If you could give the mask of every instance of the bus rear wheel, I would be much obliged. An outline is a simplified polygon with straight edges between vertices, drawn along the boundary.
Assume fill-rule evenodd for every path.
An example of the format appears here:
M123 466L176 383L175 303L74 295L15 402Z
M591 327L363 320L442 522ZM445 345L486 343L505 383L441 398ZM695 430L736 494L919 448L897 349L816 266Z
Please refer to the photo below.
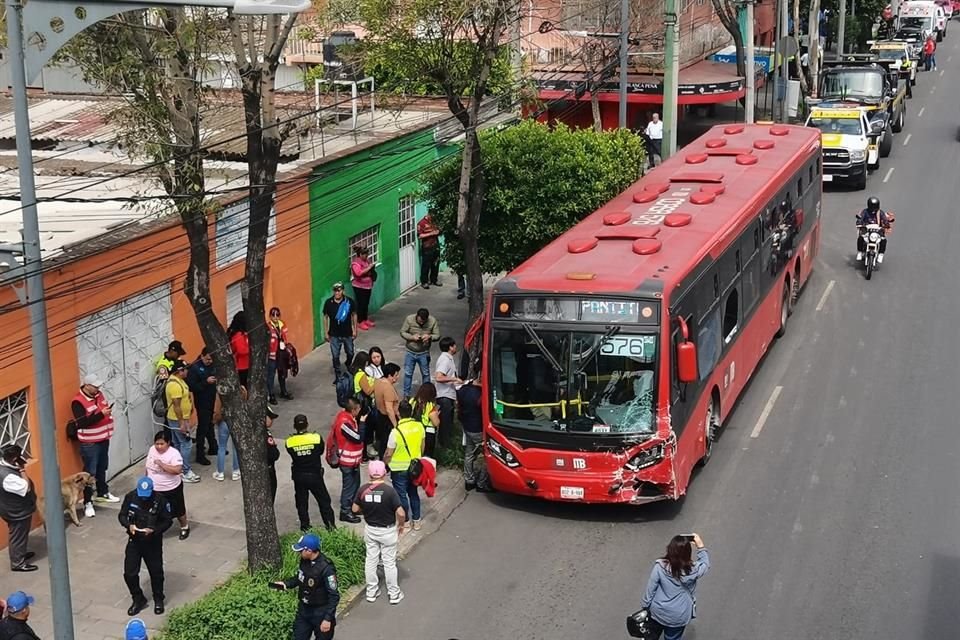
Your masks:
M780 316L780 325L776 335L777 337L781 337L785 334L787 325L788 318L791 312L790 307L791 294L790 291L790 283L789 280L785 284L782 296L782 300Z

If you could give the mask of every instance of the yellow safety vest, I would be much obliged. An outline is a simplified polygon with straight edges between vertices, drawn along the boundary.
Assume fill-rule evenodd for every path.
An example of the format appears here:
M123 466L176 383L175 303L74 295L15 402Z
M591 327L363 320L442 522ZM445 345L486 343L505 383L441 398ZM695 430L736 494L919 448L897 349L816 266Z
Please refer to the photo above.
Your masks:
M421 417L421 421L426 432L435 434L436 430L430 418L430 414L434 411L436 405L432 402L427 402Z
M408 470L413 459L420 457L425 434L423 424L411 418L402 418L394 429L399 432L395 436L396 447L390 460L389 467L391 471L403 472Z
M359 398L361 398L363 394L362 389L360 382L362 378L368 375L362 370L358 370L354 375L354 394Z

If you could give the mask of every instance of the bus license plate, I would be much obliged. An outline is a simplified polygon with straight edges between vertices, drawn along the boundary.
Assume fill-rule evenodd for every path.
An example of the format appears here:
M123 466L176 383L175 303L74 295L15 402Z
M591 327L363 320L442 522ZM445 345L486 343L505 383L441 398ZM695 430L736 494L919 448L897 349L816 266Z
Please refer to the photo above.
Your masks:
M560 494L561 498L566 499L583 499L584 495L584 488L580 487L561 486L560 490Z
M823 182L832 182L833 178L833 175L823 173L822 178Z

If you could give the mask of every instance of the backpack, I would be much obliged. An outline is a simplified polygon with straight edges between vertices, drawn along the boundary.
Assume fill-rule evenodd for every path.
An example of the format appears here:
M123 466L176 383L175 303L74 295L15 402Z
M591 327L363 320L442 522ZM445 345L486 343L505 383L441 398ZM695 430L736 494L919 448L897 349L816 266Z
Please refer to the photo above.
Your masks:
M340 464L340 450L337 442L335 430L337 428L337 424L335 423L330 430L324 456L329 466L333 469L339 468Z
M338 376L335 382L337 404L342 408L346 408L346 403L347 399L354 395L354 384L353 377L348 374L348 373L341 371Z
M168 379L159 377L155 381L155 386L151 395L152 409L154 416L160 418L166 418L168 408L165 387Z

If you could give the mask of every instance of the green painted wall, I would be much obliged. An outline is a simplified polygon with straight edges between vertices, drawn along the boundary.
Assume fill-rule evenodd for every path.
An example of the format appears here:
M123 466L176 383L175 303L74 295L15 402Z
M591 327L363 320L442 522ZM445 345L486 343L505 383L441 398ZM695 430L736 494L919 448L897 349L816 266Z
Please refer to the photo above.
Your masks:
M371 313L400 295L399 262L399 201L405 196L416 193L420 186L418 179L421 173L446 153L435 144L433 127L397 138L322 165L315 169L310 186L310 243L314 312L314 347L324 342L321 308L323 303L331 294L331 284L341 280L347 287L348 295L353 295L349 282L349 239L371 227L379 225L378 279L375 284L370 307ZM418 218L422 216L423 206L417 206Z

